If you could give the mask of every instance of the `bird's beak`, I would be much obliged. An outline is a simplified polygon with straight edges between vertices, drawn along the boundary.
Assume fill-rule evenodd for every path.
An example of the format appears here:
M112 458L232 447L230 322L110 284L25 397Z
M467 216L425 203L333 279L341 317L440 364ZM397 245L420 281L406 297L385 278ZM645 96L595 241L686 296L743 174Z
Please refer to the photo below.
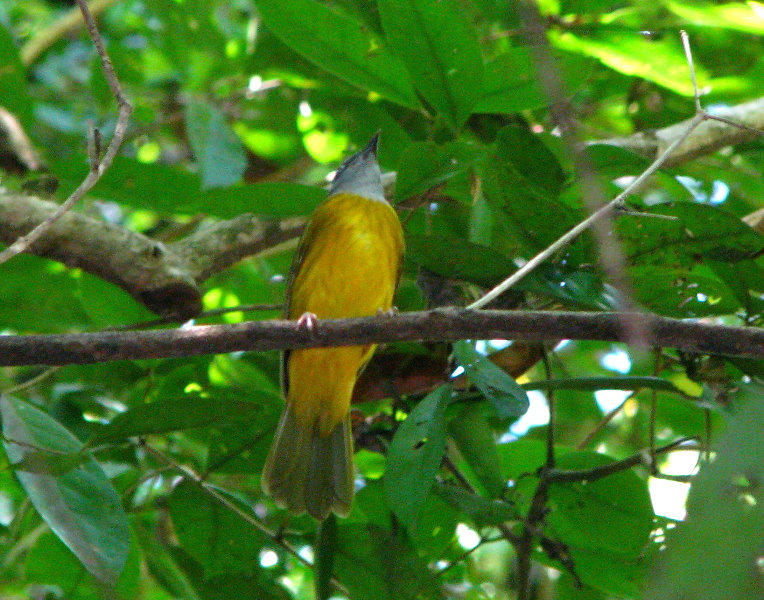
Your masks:
M373 156L376 158L377 154L380 132L378 130L371 139L366 146L362 151L363 157Z

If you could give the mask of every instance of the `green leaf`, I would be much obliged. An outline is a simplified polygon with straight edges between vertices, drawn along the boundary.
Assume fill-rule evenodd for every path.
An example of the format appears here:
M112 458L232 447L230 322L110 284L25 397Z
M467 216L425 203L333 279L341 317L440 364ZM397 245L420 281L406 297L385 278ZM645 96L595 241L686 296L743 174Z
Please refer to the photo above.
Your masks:
M707 261L708 265L719 278L727 285L749 316L764 314L764 298L761 297L764 290L764 269L752 260L745 260L734 263L729 263L717 261Z
M250 572L259 569L259 553L267 539L265 535L215 498L205 492L194 482L185 480L175 487L169 498L169 509L177 535L186 550L203 566L206 578L240 571ZM228 497L245 512L251 512L251 508L245 504Z
M659 40L649 38L636 31L619 31L599 30L587 32L586 38L569 32L562 33L550 32L550 39L557 48L598 59L606 66L625 75L643 78L683 96L692 97L693 90L685 57L678 36L667 36ZM699 86L703 87L711 83L707 72L702 66L695 64Z
M493 249L475 244L453 236L407 234L406 239L406 258L419 265L437 274L452 279L460 279L486 286L491 286L499 282L516 269L513 263L507 258Z
M151 403L137 406L119 414L97 432L89 442L90 446L121 440L129 437L240 422L247 423L261 419L265 410L264 406L268 401L277 402L269 396L263 395L261 402L238 398L214 397L210 398L191 395L187 397L159 400Z
M423 505L431 489L445 450L446 435L445 414L446 407L451 401L451 386L445 385L439 387L422 400L412 411L399 427L390 445L387 458L387 468L384 479L385 492L391 508L402 522L411 530L416 530L417 520Z
M733 313L741 306L725 283L715 278L697 274L691 270L648 265L632 267L628 272L633 284L633 293L636 301L650 311L670 317L685 318L693 318Z
M146 164L127 157L117 157L111 167L95 186L93 194L98 197L124 203L128 206L147 209L166 214L195 214L200 212L221 218L231 218L247 213L276 217L300 216L310 214L315 207L326 198L326 192L319 188L287 182L269 182L203 190L201 177L178 168L156 163ZM58 194L62 197L71 192L87 174L87 162L81 155L67 160L53 161L53 169L61 184ZM173 193L158 193L158 190L169 190Z
M500 497L506 488L506 483L501 474L501 465L499 456L496 450L496 440L486 418L482 413L483 408L480 403L473 402L463 407L456 416L448 422L448 431L469 467L490 497Z
M490 500L478 495L474 494L456 486L442 483L437 483L434 489L435 493L449 504L472 519L477 527L495 526L509 521L522 519L516 507L499 499Z
M347 587L353 600L413 600L442 598L443 594L439 582L409 544L401 531L391 532L384 528L374 525L343 524L337 527L337 537L336 572L339 578Z
M188 138L200 170L203 188L227 187L240 182L246 168L247 162L243 144L226 122L225 116L217 107L203 102L191 101L185 106L185 121Z
M518 244L522 244L531 251L537 251L548 246L580 221L578 211L558 200L566 176L555 156L540 139L525 128L510 125L500 131L492 153L483 163L483 191L487 200L495 209L499 209L509 231Z
M483 63L477 33L455 0L379 0L380 16L384 30L391 47L404 62L416 87L425 99L454 130L460 127L469 116L480 95L483 73Z
M550 103L540 83L535 64L527 47L520 46L508 48L485 65L484 79L481 96L474 108L475 113L513 113L543 107ZM560 68L562 77L567 84L568 91L572 93L591 75L591 60L560 52L555 53L556 63Z
M34 125L33 103L27 91L26 71L19 57L18 49L11 34L4 25L0 23L0 54L3 58L0 73L0 105L18 118L26 129Z
M761 425L764 421L764 386L757 383L744 386L733 402L734 411L714 447L716 458L712 463L704 463L691 488L687 504L688 519L667 535L668 550L659 560L645 598L649 600L675 600L681 598L703 598L707 600L724 600L734 598L756 598L762 595L763 588L760 567L764 529L764 432Z
M95 460L88 458L78 467L58 476L42 473L17 472L18 478L36 509L56 534L72 551L93 576L104 582L112 584L116 582L128 556L129 544L128 523L118 495ZM5 450L11 463L22 462L31 449L72 454L82 451L82 444L73 435L45 413L20 400L4 395L0 400L0 411L2 415Z
M416 142L408 145L405 150L398 166L395 194L396 200L400 202L414 195L420 194L446 182L457 175L461 175L480 162L484 156L484 149L479 145L460 142L453 142L440 146L432 142Z
M459 341L454 344L453 349L456 360L464 369L469 378L492 405L500 418L509 418L522 416L528 410L529 401L526 393L509 374L493 363L486 357L478 353L470 341Z
M394 102L410 108L416 108L419 104L403 65L384 48L361 23L347 15L331 9L312 0L291 0L287 3L276 0L259 0L257 6L265 23L279 39L310 61L357 87L374 92Z
M653 510L646 482L630 470L617 473L594 481L570 483L554 483L550 485L548 502L549 512L547 523L556 538L568 546L611 553L627 558L637 559L647 542L652 526ZM584 470L614 462L614 458L590 452L571 452L558 457L556 468L563 470Z
M150 573L167 591L175 597L182 598L186 600L201 600L188 577L177 564L172 555L164 545L160 543L155 534L150 528L138 522L135 526L136 537L143 551L144 557Z
M680 2L670 0L664 5L673 13L695 26L703 26L717 28L725 28L758 35L764 35L764 16L759 8L754 3L728 2L721 4L716 4L709 2L693 2L684 0Z
M76 600L96 600L110 596L120 598L137 598L141 571L141 553L135 537L131 537L130 550L123 569L113 591L87 573L85 569L74 554L51 532L46 530L36 541L26 554L24 561L25 574L28 581L40 585L56 586L58 589L67 590L67 599Z
M714 206L690 202L677 202L652 206L650 212L660 215L673 216L677 220L653 219L622 219L617 222L617 228L623 241L625 253L631 261L640 264L655 264L666 266L695 264L698 255L717 261L734 263L751 259L764 253L764 237L740 220L737 216Z

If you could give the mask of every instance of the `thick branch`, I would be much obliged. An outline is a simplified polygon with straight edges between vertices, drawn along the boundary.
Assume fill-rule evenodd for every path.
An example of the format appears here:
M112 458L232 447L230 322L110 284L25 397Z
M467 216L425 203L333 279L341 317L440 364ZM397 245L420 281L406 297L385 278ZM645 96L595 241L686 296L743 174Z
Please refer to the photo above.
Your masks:
M687 162L702 155L706 155L726 146L731 146L752 141L761 136L761 132L764 128L764 97L752 101L734 106L708 111L712 116L724 118L744 126L744 128L716 120L708 120L698 126L687 139L678 146L666 161L665 166L671 166ZM652 160L659 156L677 139L686 131L691 121L690 119L657 130L648 132L640 132L624 138L615 138L593 142L599 144L608 144L624 148Z
M690 352L764 357L764 330L750 327L733 327L685 321L644 314L473 310L447 308L424 312L414 312L391 316L328 320L319 321L313 331L298 327L295 321L259 321L228 325L197 326L183 329L50 335L0 336L0 365L50 365L83 364L130 359L162 358L241 351L262 351L278 349L336 346L405 341L440 341L466 339L513 339L536 340L579 339L608 341L625 341L623 318L642 318L651 345L678 348Z
M299 235L304 224L299 220L273 225L263 224L251 215L244 215L204 228L175 243L165 245L140 234L78 213L69 212L63 215L29 251L35 255L59 261L71 267L77 267L117 285L154 312L181 320L192 318L201 311L201 292L198 285L212 274L231 265L245 256L254 254ZM59 205L31 196L15 194L0 189L0 241L10 243L28 232L55 212Z

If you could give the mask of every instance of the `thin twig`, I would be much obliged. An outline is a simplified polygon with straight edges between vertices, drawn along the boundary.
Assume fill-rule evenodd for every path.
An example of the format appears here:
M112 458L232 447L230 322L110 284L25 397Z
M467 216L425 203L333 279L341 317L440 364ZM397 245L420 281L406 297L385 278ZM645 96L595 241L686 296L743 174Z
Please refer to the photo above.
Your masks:
M581 450L587 447L592 441L623 409L628 401L633 397L636 392L636 389L626 397L623 402L606 414L599 422L576 447L577 450Z
M694 99L696 112L699 113L703 112L700 100L700 91L699 91L694 63L688 35L685 30L680 30L680 36L684 51L686 60L689 67L690 74L694 92Z
M223 494L213 485L203 479L192 469L176 461L159 450L142 441L141 447L161 461L170 466L186 478L198 485L202 490L246 522L257 529L267 537L292 555L305 566L312 569L314 565L300 554L298 549L276 532L270 529L253 515L243 510ZM331 581L339 592L348 595L348 589L339 581L332 576Z
M0 253L0 264L27 250L48 231L52 224L68 211L96 184L103 174L110 166L118 152L125 134L132 107L124 95L110 59L103 44L102 39L85 0L77 0L89 33L101 61L102 69L118 106L118 118L111 141L102 160L95 164L91 163L89 172L83 181L56 211L29 232L15 241ZM95 142L88 141L95 146Z
M625 459L590 469L584 470L553 470L542 473L542 480L555 483L590 482L630 469L637 465L650 463L651 459L649 449L638 452ZM696 441L694 437L685 437L669 444L655 449L655 456L679 449L684 450L688 449L687 443ZM648 464L648 467L653 468Z
M0 393L5 394L13 394L33 386L45 379L57 371L61 367L50 367L28 380L18 384L5 390L0 390Z

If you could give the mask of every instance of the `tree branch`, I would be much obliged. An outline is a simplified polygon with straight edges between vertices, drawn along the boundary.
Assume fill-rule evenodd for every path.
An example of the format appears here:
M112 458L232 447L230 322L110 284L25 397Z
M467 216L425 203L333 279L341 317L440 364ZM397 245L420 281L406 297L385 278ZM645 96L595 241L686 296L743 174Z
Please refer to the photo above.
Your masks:
M294 219L283 223L264 224L249 213L202 229L174 243L163 244L138 233L78 213L68 212L52 223L43 237L31 246L29 253L59 261L70 267L80 268L120 287L145 306L158 314L183 321L198 315L202 308L200 284L212 274L226 268L242 258L296 237L301 233L305 221ZM59 209L59 205L36 197L12 193L0 189L0 241L11 243L48 219Z
M509 339L544 340L571 339L609 341L626 341L622 319L634 316L621 313L552 312L536 311L473 311L456 308L445 308L423 312L414 312L391 316L320 320L311 331L298 327L295 321L269 320L226 325L210 325L168 330L104 332L48 335L0 336L0 366L87 364L119 360L178 357L239 351L259 351L406 341L447 341L463 339ZM644 318L649 328L651 345L678 348L689 352L764 357L764 330L751 327L735 327L684 321L645 314Z
M708 120L697 126L690 135L677 146L664 162L664 166L674 166L711 153L724 147L750 142L761 136L764 129L764 96L749 102L730 107L719 108L707 111L713 117L720 117L735 122L733 124L713 119ZM664 154L667 148L683 135L692 122L692 118L657 130L637 133L627 137L607 139L591 142L589 144L605 144L620 147L652 160Z

